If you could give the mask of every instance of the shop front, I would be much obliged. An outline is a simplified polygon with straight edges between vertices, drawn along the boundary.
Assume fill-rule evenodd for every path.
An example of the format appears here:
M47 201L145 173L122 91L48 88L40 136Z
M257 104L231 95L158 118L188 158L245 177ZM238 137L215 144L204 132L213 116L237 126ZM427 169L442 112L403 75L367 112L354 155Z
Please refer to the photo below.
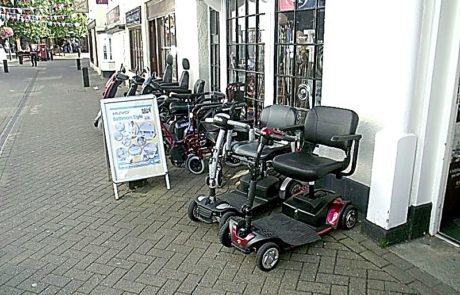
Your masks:
M454 133L453 140L449 162L447 175L447 179L440 227L439 233L444 237L451 240L460 245L460 87L458 94L456 121L453 125L453 131Z
M129 36L130 62L132 71L142 71L144 68L143 43L142 36L142 26L141 6L139 6L127 12L126 13L126 26L129 32Z
M245 85L241 90L250 107L248 114L256 117L263 106L275 103L289 105L305 110L315 105L331 105L355 110L361 116L359 131L362 135L357 172L349 179L326 179L323 185L349 196L364 215L363 231L375 240L390 244L416 238L426 234L447 236L458 242L460 238L460 131L458 115L457 89L459 77L459 27L460 4L454 1L409 1L399 4L397 11L387 4L356 0L346 1L304 0L297 1L289 0L264 1L259 0L221 0L220 45L221 47L220 76L221 90L229 83L240 82ZM389 18L403 21L388 22Z
M108 77L115 71L120 67L121 63L123 63L125 54L125 49L123 45L125 44L125 24L121 22L120 13L120 9L119 4L107 12L106 17L107 17L105 35L101 37L103 42L101 49L101 53L102 58L100 66L103 76Z
M88 33L87 37L88 41L88 49L90 56L90 62L95 65L96 69L99 65L98 63L97 46L97 41L96 24L96 20L92 20L88 25Z
M174 60L173 67L173 80L176 81L178 76L177 55L176 23L175 14L175 0L153 1L153 0L146 3L146 12L148 23L148 33L149 41L148 45L149 49L149 64L151 72L158 76L162 75L166 66L166 58L168 54L172 55Z

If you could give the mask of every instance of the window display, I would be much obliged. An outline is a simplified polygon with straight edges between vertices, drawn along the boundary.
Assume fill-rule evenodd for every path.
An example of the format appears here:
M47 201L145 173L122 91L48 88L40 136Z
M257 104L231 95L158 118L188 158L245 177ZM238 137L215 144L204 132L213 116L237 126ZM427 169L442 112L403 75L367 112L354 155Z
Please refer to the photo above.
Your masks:
M276 96L275 103L289 105L301 108L310 108L312 104L320 104L321 94L322 62L323 49L325 0L300 0L296 1L292 0L278 0L276 46L276 52L275 63L278 66L275 68L276 84ZM302 99L299 99L298 93L302 93Z
M211 91L220 91L220 41L219 12L211 8L210 9L210 48L211 54L210 52L211 80Z
M229 0L227 10L227 46L228 83L239 82L244 83L244 96L248 104L248 117L258 117L259 110L263 107L265 78L264 74L265 48L263 37L266 30L263 26L264 22L265 14L260 12L259 7L259 0Z

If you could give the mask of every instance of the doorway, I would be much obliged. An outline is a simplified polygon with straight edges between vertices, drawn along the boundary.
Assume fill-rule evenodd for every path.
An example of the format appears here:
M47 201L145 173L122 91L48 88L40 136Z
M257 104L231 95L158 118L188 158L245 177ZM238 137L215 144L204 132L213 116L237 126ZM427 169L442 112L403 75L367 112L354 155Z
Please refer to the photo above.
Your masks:
M150 53L150 67L152 72L157 76L157 70L158 66L157 61L158 59L157 54L157 50L156 29L156 24L155 20L151 20L150 22L149 20L149 33L150 47L149 45Z
M444 201L440 230L440 234L449 239L459 244L460 244L460 82L459 80L457 92L457 102L456 106L457 110L455 125L453 129L455 133L453 137L453 142L450 157L450 161L446 187Z

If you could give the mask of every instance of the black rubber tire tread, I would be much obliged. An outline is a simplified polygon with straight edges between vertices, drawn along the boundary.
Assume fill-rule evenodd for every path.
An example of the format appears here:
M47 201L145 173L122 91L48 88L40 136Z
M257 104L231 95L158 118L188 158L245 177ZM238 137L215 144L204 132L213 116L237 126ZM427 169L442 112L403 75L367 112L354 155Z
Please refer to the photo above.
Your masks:
M279 245L273 242L268 242L263 244L258 248L256 256L256 263L258 268L263 271L267 272L273 270L277 265L279 263L280 257L278 259L276 263L272 268L268 269L267 269L263 266L262 261L264 255L267 250L274 247L277 248L279 253L280 253L280 249Z
M224 246L228 248L232 247L231 246L231 240L229 226L228 218L226 222L223 226L222 226L219 228L218 237L220 243Z
M205 165L203 159L200 159L200 164L202 168L198 171L192 169L190 161L191 161L191 157L189 158L188 158L186 162L186 166L188 171L195 175L201 175L205 170ZM196 160L198 159L193 159Z
M345 230L349 230L353 228L356 224L358 220L358 212L355 206L351 205L347 205L344 209L340 217L340 228ZM346 225L346 221L345 216L346 218L347 214L352 210L356 211L356 221L353 226L349 227Z
M195 200L192 200L189 205L188 208L188 216L191 221L197 222L200 220L195 216L194 212L198 205L197 204Z
M230 211L225 213L221 216L219 223L219 228L220 228L227 222L229 218L233 216L237 216L237 215L234 211Z

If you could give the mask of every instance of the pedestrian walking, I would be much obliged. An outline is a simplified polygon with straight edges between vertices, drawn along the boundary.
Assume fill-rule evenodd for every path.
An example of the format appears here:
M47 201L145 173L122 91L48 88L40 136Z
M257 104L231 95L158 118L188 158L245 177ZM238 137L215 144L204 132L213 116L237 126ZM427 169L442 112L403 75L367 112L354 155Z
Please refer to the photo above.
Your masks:
M39 48L38 44L31 44L30 47L30 59L33 67L37 67L38 55Z

